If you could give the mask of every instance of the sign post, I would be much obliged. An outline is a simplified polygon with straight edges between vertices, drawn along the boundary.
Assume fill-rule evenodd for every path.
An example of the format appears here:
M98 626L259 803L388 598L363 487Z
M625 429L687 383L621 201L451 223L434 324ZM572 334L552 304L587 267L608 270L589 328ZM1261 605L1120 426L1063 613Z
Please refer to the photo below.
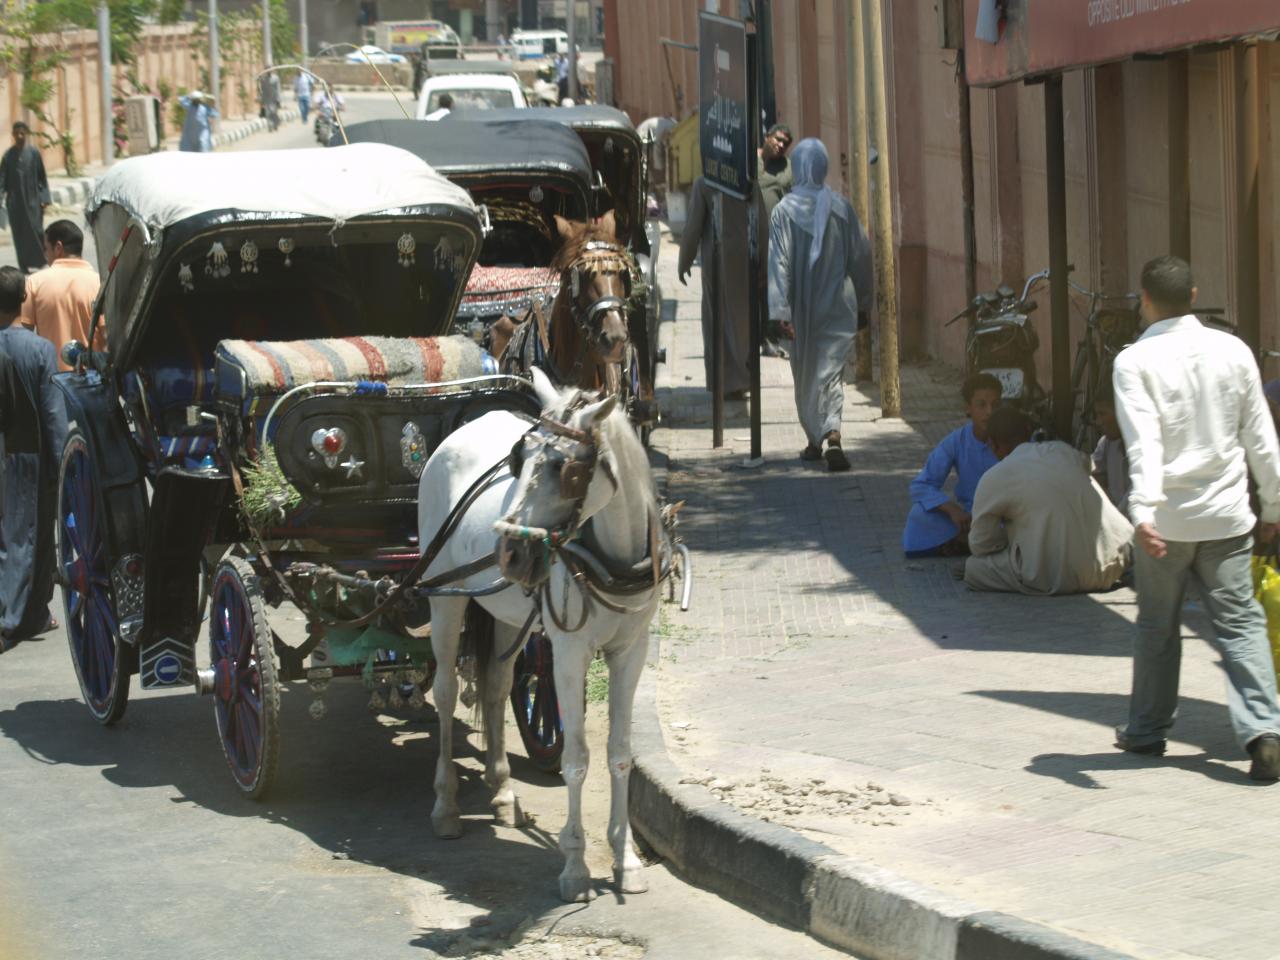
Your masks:
M712 343L708 344L712 359L713 446L723 446L724 420L724 303L728 276L735 274L741 265L747 268L751 350L752 458L759 459L760 388L759 379L759 311L757 231L750 214L756 170L756 87L746 22L704 12L699 13L700 107L700 142L703 178L709 186L723 193L722 202L747 204L748 248L752 255L747 265L725 263L726 237L716 234L718 267L716 279L722 289L713 291Z

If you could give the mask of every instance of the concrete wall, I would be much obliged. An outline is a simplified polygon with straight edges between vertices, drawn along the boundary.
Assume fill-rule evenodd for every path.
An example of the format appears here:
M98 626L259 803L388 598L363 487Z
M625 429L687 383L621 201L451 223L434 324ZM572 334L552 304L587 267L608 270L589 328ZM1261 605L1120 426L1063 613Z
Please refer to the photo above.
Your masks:
M81 165L103 162L100 73L96 33L91 31L68 31L47 38L45 42L62 48L70 55L56 71L54 92L44 109L54 120L53 127L43 125L21 108L22 77L12 74L0 80L0 131L7 132L15 120L26 120L37 133L70 130L75 140L73 148L76 160ZM197 47L192 24L147 27L137 57L136 73L145 90L155 93L162 78L175 92L197 88L203 84L200 71L207 61L205 46ZM243 62L239 69L229 62L223 62L220 104L225 117L236 118L257 113L252 77L261 67L251 60L250 45L242 46ZM60 147L41 148L47 171L54 173L65 169L65 157ZM124 80L124 71L117 67L114 81L118 92L133 93ZM168 107L161 113L169 135L179 132L169 124Z

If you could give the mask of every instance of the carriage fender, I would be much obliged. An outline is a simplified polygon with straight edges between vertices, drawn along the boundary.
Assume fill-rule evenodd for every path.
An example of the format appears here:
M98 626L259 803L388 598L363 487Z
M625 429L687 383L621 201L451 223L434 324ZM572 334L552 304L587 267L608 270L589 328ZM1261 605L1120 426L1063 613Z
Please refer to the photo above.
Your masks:
M148 511L143 471L132 438L117 404L113 390L95 371L83 374L73 372L56 374L52 380L63 396L69 427L78 426L86 438L102 490L107 524L108 545L112 562L124 555L143 552Z

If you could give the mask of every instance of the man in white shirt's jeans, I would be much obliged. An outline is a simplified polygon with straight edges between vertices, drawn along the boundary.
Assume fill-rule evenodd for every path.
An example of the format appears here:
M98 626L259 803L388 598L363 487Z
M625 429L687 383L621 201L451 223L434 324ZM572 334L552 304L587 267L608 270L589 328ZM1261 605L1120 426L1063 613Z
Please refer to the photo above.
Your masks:
M1264 614L1253 595L1250 561L1255 521L1246 484L1252 470L1262 507L1260 538L1270 541L1280 526L1280 453L1253 354L1239 338L1203 326L1191 312L1197 294L1189 265L1167 255L1145 264L1142 275L1143 335L1117 357L1113 379L1117 410L1126 446L1131 476L1130 514L1136 528L1135 579L1139 604L1129 722L1116 730L1118 748L1161 756L1176 714L1181 650L1180 616L1187 580L1195 583L1206 606L1227 675L1228 708L1236 737L1252 758L1249 776L1262 782L1280 779L1280 709Z

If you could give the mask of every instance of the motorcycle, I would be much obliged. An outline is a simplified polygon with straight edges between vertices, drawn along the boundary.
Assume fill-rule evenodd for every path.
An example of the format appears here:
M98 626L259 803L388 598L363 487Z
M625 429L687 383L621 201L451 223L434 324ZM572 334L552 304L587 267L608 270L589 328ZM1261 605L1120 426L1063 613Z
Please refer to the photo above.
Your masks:
M997 378L1002 384L1002 403L1014 403L1037 419L1043 419L1047 396L1037 379L1035 357L1040 341L1029 317L1039 306L1030 297L1032 286L1050 276L1047 269L1029 277L1020 295L1009 285L1001 285L996 290L980 294L963 310L946 323L947 327L967 317L969 325L965 344L966 374L987 373Z
M313 125L314 132L317 140L322 146L328 146L337 129L334 106L327 98L322 96L317 102L315 109L315 119ZM334 102L338 111L344 110L345 105L341 97L335 94Z

